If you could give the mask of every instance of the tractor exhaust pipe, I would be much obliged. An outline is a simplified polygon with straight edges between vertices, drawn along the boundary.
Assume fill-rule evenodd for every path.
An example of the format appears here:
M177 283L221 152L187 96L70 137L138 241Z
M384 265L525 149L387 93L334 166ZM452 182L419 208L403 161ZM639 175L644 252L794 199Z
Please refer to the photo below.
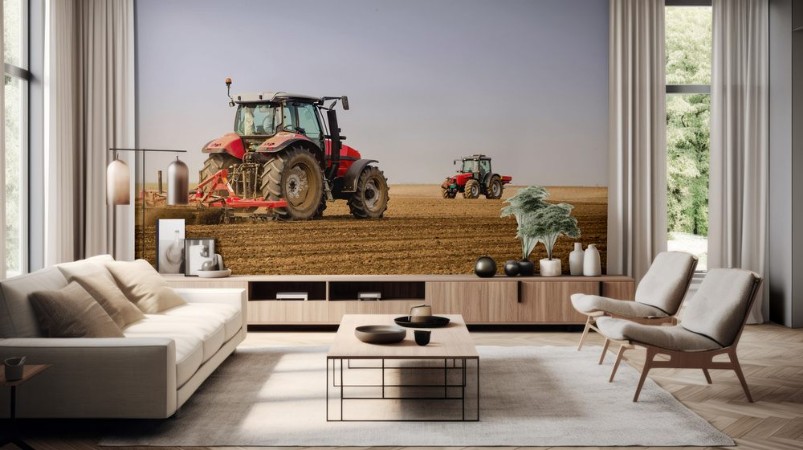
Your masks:
M331 147L331 157L332 165L327 178L332 180L336 177L339 167L341 150L342 148L342 139L340 133L340 129L338 125L337 115L335 110L331 109L326 111L330 131Z

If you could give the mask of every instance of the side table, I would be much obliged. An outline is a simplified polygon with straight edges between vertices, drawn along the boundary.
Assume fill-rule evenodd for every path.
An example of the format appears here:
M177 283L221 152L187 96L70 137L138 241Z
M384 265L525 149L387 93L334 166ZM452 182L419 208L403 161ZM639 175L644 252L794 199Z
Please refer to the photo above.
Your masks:
M17 386L22 385L47 369L50 365L39 364L41 365L24 365L23 370L23 375L21 379L14 381L6 381L4 371L0 371L0 385L10 388L10 410L9 414L10 424L10 434L6 437L0 438L0 447L5 445L11 443L24 450L32 450L34 449L19 437L16 425L16 390Z

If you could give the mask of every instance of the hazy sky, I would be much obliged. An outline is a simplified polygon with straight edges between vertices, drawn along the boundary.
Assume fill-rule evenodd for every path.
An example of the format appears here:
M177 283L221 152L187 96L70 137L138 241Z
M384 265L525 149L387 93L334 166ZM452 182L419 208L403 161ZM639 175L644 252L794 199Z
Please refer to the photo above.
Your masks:
M206 156L199 151L204 143L233 129L234 108L228 108L224 78L233 77L233 92L285 91L316 95L348 95L352 110L339 112L340 125L348 143L369 158L378 160L390 183L439 183L455 170L452 160L466 154L483 153L493 156L494 171L513 176L515 184L607 186L607 70L608 0L337 0L274 1L270 0L137 0L138 140L141 147L186 149L191 175L200 169Z

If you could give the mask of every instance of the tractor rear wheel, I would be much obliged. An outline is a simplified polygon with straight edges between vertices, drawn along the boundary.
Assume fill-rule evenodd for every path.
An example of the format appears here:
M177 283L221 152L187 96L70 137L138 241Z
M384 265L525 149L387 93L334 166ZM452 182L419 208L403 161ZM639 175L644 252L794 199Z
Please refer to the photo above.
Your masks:
M490 181L486 195L486 199L498 199L502 197L503 189L503 185L500 178L497 176L493 176Z
M377 167L369 166L362 171L357 182L357 191L349 198L348 203L351 214L356 218L381 218L386 210L389 199L388 187L387 180L382 172Z
M204 180L213 175L222 169L229 169L233 166L241 163L241 160L227 153L217 153L215 154L211 154L204 164L203 168L199 172L199 183L203 182ZM219 190L214 194L221 196L228 196L228 190Z
M278 218L288 220L303 220L320 217L326 206L325 199L324 178L323 173L317 160L310 150L302 146L297 146L275 155L264 164L261 179L261 191L264 199L268 201L276 201L282 199L287 200L287 207L274 209Z
M466 182L463 195L467 199L475 199L479 197L480 193L480 185L477 179L471 179Z

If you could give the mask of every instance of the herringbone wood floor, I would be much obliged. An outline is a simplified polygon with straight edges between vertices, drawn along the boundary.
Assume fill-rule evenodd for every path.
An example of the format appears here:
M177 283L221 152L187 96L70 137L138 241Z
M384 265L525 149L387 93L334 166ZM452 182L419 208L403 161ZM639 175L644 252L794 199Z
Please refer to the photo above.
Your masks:
M792 330L776 325L747 326L738 349L738 355L756 403L746 402L736 376L732 372L712 371L713 385L707 385L700 371L662 369L651 371L651 377L691 409L733 438L739 449L803 449L803 330ZM28 441L36 448L42 450L81 450L101 448L95 445L104 425L78 421L66 423L28 423L26 427L32 436ZM471 332L477 345L540 345L575 346L580 334L561 332ZM241 346L251 346L267 344L312 345L328 344L332 333L310 332L292 333L252 332ZM640 369L644 350L630 351L630 363ZM590 345L600 345L600 340L594 335ZM14 448L9 445L2 450Z

